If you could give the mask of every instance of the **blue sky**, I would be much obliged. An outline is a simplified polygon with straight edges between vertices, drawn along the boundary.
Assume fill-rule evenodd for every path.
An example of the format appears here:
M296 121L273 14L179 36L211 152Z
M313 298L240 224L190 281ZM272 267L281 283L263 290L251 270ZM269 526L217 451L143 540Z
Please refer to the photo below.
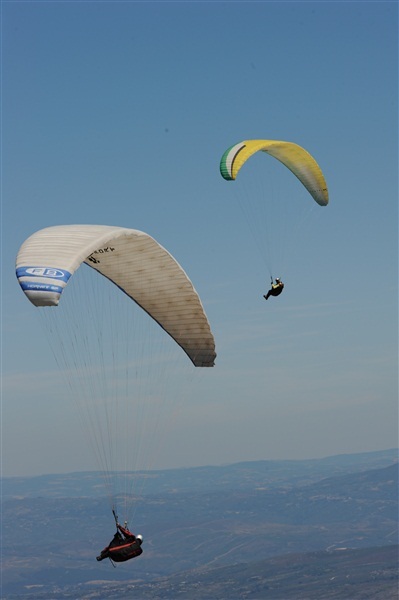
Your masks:
M52 225L75 223L113 224L147 231L178 259L199 292L215 336L218 355L215 368L201 374L201 387L191 392L166 433L162 452L154 458L154 467L196 466L259 459L308 458L397 447L397 2L2 2L2 371L3 475L24 475L95 468L78 426L73 402L63 401L54 360L34 309L20 290L14 274L15 257L22 242L36 230ZM280 298L263 301L269 277L263 257L240 210L232 185L219 177L219 159L226 148L238 141L253 138L291 140L305 147L319 161L329 185L330 206L311 212L310 223L293 238L288 232L283 274L287 286ZM277 179L278 194L309 200L289 171L280 175L279 163L265 156L265 166ZM276 210L272 227L279 232L290 215Z

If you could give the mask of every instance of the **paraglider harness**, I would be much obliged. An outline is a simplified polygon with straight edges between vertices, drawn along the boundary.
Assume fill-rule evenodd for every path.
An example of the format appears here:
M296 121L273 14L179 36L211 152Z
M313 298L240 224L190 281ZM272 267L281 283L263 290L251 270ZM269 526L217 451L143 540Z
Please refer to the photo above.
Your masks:
M117 530L112 541L101 552L96 558L98 562L108 557L112 563L117 562L124 562L140 555L143 551L141 547L142 542L142 538L131 533L127 527L127 522L122 526L119 524L117 516L114 509L112 510Z
M274 284L273 281L273 277L271 277L271 289L266 293L268 294L263 296L266 300L271 296L276 296L280 295L284 288L284 284L281 280L280 278L276 278Z

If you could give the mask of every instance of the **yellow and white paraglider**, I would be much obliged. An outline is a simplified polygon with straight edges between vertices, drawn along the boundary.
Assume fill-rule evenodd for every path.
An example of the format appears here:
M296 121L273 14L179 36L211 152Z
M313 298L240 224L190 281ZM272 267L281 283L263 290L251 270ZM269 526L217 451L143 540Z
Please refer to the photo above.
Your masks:
M241 173L241 169L245 170L246 163L257 153L265 153L275 158L294 174L319 206L326 206L329 201L329 197L326 180L321 169L313 156L302 147L292 142L256 139L258 140L245 140L230 147L224 152L220 161L220 173L225 180L236 180L237 176L244 177ZM243 187L238 199L259 246L264 248L263 252L272 281L271 295L276 295L282 291L279 278L273 284L273 260L272 255L274 248L270 247L276 244L276 240L270 241L274 229L279 229L276 237L280 238L283 216L288 204L285 196L279 204L278 210L272 214L271 206L275 190L266 192L257 180L255 188ZM266 171L258 164L258 171ZM278 225L274 222L278 218ZM285 235L289 239L289 232ZM281 244L286 244L284 239Z

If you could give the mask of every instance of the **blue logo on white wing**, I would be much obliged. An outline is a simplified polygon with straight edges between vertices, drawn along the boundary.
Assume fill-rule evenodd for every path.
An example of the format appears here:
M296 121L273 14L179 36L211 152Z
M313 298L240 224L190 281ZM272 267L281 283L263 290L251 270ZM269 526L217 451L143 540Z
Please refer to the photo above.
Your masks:
M28 267L21 267L17 269L16 274L18 278L25 277L33 278L36 277L52 279L57 279L66 282L70 279L71 273L67 271L51 267L36 266L34 267L30 266Z
M43 277L60 278L62 279L65 275L63 271L57 269L42 267L33 267L31 268L27 268L26 271L27 274L37 276Z

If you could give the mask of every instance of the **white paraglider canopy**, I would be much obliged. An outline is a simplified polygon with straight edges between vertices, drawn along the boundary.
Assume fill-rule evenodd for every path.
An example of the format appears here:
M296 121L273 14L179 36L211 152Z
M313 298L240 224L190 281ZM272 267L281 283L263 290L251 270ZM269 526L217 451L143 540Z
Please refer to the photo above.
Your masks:
M184 350L195 366L212 367L216 356L214 339L200 299L187 275L171 254L149 235L137 230L111 226L95 225L65 225L42 229L27 239L21 247L17 256L16 267L17 278L27 297L36 306L57 306L62 293L70 278L83 262L108 278L150 315Z

